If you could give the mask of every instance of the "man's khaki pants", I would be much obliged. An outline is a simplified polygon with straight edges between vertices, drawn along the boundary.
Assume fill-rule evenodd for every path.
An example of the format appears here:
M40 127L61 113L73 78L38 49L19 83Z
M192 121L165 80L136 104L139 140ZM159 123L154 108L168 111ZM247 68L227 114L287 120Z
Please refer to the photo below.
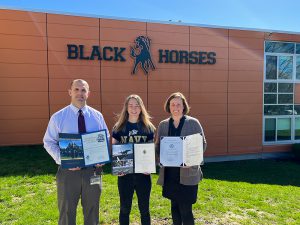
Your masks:
M100 185L98 184L90 185L90 179L94 174L94 168L92 167L90 168L84 168L77 171L73 171L66 169L59 168L56 175L57 191L58 204L59 212L59 225L76 225L76 211L77 207L80 197L83 210L84 220L84 225L99 225L99 204L101 189L102 181ZM96 173L99 175L102 169L98 167Z

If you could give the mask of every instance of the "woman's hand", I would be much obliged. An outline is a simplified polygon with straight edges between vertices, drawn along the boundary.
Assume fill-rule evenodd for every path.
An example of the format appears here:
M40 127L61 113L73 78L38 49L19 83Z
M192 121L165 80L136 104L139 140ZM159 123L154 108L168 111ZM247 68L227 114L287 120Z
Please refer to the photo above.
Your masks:
M193 166L182 166L182 168L191 168Z
M121 173L120 172L117 176L121 177L126 175L127 174Z
M96 164L95 166L98 168L104 166L106 164Z

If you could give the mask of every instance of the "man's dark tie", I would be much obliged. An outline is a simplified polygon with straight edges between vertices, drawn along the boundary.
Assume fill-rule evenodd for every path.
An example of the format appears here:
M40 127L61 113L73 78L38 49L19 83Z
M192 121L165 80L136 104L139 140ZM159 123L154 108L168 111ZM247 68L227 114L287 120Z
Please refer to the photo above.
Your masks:
M78 119L78 129L79 133L86 133L86 129L84 117L82 110L81 109L77 112L79 112Z

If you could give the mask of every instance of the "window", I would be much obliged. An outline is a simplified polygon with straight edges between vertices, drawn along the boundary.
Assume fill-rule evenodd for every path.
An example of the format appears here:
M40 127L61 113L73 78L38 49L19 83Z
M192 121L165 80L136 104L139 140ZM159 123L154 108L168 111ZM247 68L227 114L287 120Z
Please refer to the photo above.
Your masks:
M265 120L265 141L274 141L276 140L275 136L276 138L276 119L274 118L268 118L266 119Z
M293 65L293 57L291 56L279 56L279 68L278 79L292 79Z
M300 140L300 118L298 117L299 118L295 118L295 140Z
M265 44L265 52L274 53L289 53L293 54L294 52L295 45L294 43L284 42L275 42L267 41Z
M300 80L300 56L297 56L296 59L296 79L299 80Z
M294 84L292 83L281 83L277 82L272 83L266 82L264 84L264 115L292 115L293 113L293 101Z
M276 81L277 77L277 56L266 56L266 78L269 79L275 79Z
M300 44L298 44L300 43L296 44L296 54L300 54Z
M300 43L269 41L265 41L265 64L264 87L263 99L264 101L264 143L287 143L300 142L300 104L296 104L294 101L294 90L295 83L300 83Z
M291 118L278 118L277 121L277 139L278 141L283 140L291 140Z

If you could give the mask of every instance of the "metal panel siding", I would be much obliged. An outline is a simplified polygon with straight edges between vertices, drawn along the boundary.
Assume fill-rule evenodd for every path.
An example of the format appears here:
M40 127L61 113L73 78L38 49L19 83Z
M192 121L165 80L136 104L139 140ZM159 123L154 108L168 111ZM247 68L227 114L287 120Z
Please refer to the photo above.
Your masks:
M157 127L159 121L169 116L163 109L164 102L171 92L180 91L184 93L190 102L191 114L200 120L206 132L208 143L207 156L253 153L286 150L277 146L262 146L262 100L264 39L299 41L300 35L273 33L271 35L258 31L237 30L222 28L214 28L130 21L39 13L8 10L0 10L0 86L1 110L0 145L41 144L49 116L56 111L68 104L70 100L67 91L72 80L78 78L86 79L90 83L91 95L88 101L90 105L102 111L110 130L115 122L115 115L120 112L125 97L133 93L140 94ZM91 60L67 60L67 44L84 44L86 56L90 54L92 46L113 46L126 48L124 55L126 62ZM159 49L193 51L216 52L216 65L178 63L159 63ZM156 69L145 75L139 66L136 75L131 74L134 60L130 57L130 47L134 45L134 39L141 35L148 35L151 40L151 53ZM297 93L297 86L295 101L299 101Z

